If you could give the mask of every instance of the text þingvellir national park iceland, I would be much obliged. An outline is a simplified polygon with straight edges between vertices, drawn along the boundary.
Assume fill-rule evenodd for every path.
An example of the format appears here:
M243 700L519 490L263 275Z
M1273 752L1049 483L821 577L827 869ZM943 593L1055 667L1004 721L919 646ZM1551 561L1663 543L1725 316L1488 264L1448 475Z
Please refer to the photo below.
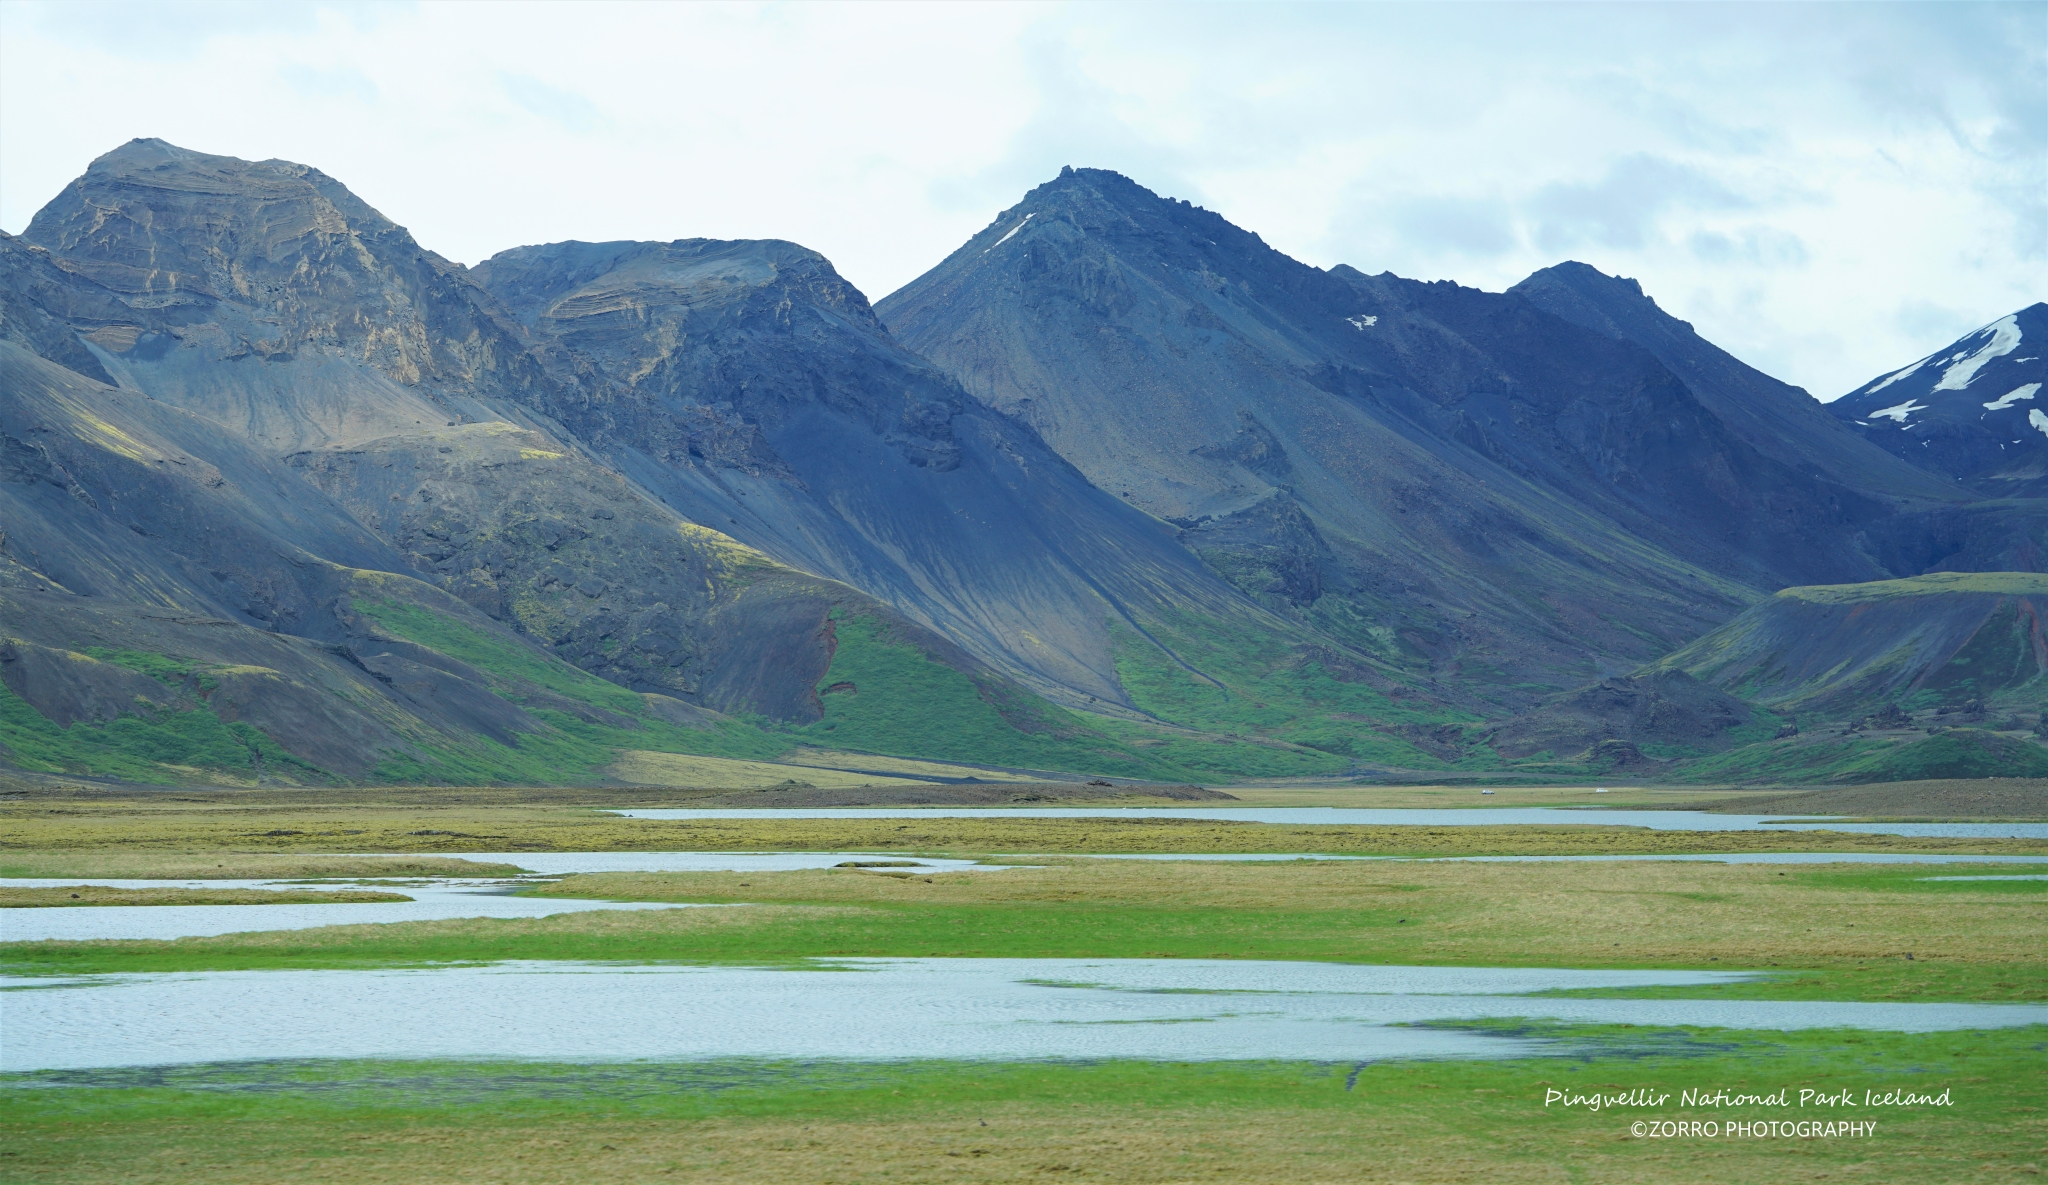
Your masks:
M2009 1182L2048 1170L2048 3L459 4L7 2L0 31L0 1185L771 1185Z

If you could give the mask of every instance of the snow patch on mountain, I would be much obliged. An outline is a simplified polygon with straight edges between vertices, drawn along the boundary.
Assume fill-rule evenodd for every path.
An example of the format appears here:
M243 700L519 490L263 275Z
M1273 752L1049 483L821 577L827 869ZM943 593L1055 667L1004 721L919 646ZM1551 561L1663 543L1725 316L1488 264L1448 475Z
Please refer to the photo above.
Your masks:
M984 250L982 254L986 254L990 251L1006 242L1015 235L1035 216L1035 212L1026 214L1023 220L989 248Z
M1890 418L1902 425L1906 423L1909 416L1915 412L1928 409L1918 403L1917 399L1909 399L1905 402L1869 413L1869 418L1873 420L1880 418Z
M1860 394L1872 394L1882 389L1910 376L1935 358L1932 355L1890 375L1864 389Z
M1988 410L2001 410L2011 407L2017 402L2025 400L2032 400L2043 384L2039 383L2031 383L2018 388L1991 402L1983 403L1984 408Z
M2021 343L2022 335L2017 323L2017 313L2005 317L1972 335L1973 338L1989 334L1991 340L1976 350L1963 355L1949 366L1933 390L1963 390L1974 378L1980 369L1994 359L2012 353Z
M2048 435L2048 414L2037 408L2031 410L2028 418L2030 425L2040 430L2044 435Z

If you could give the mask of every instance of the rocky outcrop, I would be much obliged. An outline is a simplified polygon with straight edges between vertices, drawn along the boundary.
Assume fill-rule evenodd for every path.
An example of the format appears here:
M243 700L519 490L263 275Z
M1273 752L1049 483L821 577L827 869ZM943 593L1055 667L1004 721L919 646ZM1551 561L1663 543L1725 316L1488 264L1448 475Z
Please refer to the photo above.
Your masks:
M1749 704L1680 671L1669 670L1608 679L1596 685L1556 697L1492 730L1487 740L1503 757L1524 758L1547 752L1559 758L1590 752L1595 759L1616 761L1618 769L1642 764L1642 744L1702 753L1716 751L1769 736L1749 727L1762 722Z

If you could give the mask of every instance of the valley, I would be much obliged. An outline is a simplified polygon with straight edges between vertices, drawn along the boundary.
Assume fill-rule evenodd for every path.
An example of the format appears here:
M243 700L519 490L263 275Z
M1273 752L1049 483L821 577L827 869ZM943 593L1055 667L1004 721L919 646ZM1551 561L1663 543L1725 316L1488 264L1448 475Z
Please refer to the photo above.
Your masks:
M0 246L0 1062L0 1182L531 1181L2003 1180L2037 1170L2048 997L2041 868L2048 859L2048 419L2032 435L2043 305L2031 305L1829 404L1736 359L1628 279L1565 260L1496 291L1301 262L1220 215L1098 168L1060 170L896 292L871 300L816 249L779 239L543 242L449 260L317 167L133 140L97 158ZM1849 1114L1768 1102L1672 1103L1683 1087L1908 1096ZM1641 1089L1664 1101L1552 1107L1552 1094ZM1738 1141L1720 1125L1808 1124Z

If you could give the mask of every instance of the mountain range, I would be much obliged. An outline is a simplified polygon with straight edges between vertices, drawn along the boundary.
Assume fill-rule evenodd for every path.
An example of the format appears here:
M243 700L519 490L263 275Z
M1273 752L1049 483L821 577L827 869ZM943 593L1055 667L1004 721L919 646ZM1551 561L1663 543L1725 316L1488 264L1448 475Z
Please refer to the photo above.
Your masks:
M2028 699L2047 660L1980 681L1893 679L1820 698L1687 658L1802 587L1892 586L1935 573L2039 573L2048 505L2033 496L2045 452L1990 453L1977 438L2029 402L2022 342L2048 332L2040 304L1829 406L1742 364L1664 312L1633 282L1565 262L1500 293L1298 263L1220 217L1101 170L1066 169L908 286L874 306L818 253L784 241L569 242L509 249L470 269L441 258L316 168L226 158L138 139L98 159L0 251L0 758L22 769L144 781L656 781L670 757L781 765L862 769L910 757L976 770L1200 780L1299 775L1560 776L1633 764L1660 777L1776 745L1789 706ZM2026 583L1993 610L2030 613L2042 590ZM1949 408L1997 386L1976 426ZM1983 598L1975 587L1926 586L1916 596ZM1827 644L1904 654L1865 635Z

